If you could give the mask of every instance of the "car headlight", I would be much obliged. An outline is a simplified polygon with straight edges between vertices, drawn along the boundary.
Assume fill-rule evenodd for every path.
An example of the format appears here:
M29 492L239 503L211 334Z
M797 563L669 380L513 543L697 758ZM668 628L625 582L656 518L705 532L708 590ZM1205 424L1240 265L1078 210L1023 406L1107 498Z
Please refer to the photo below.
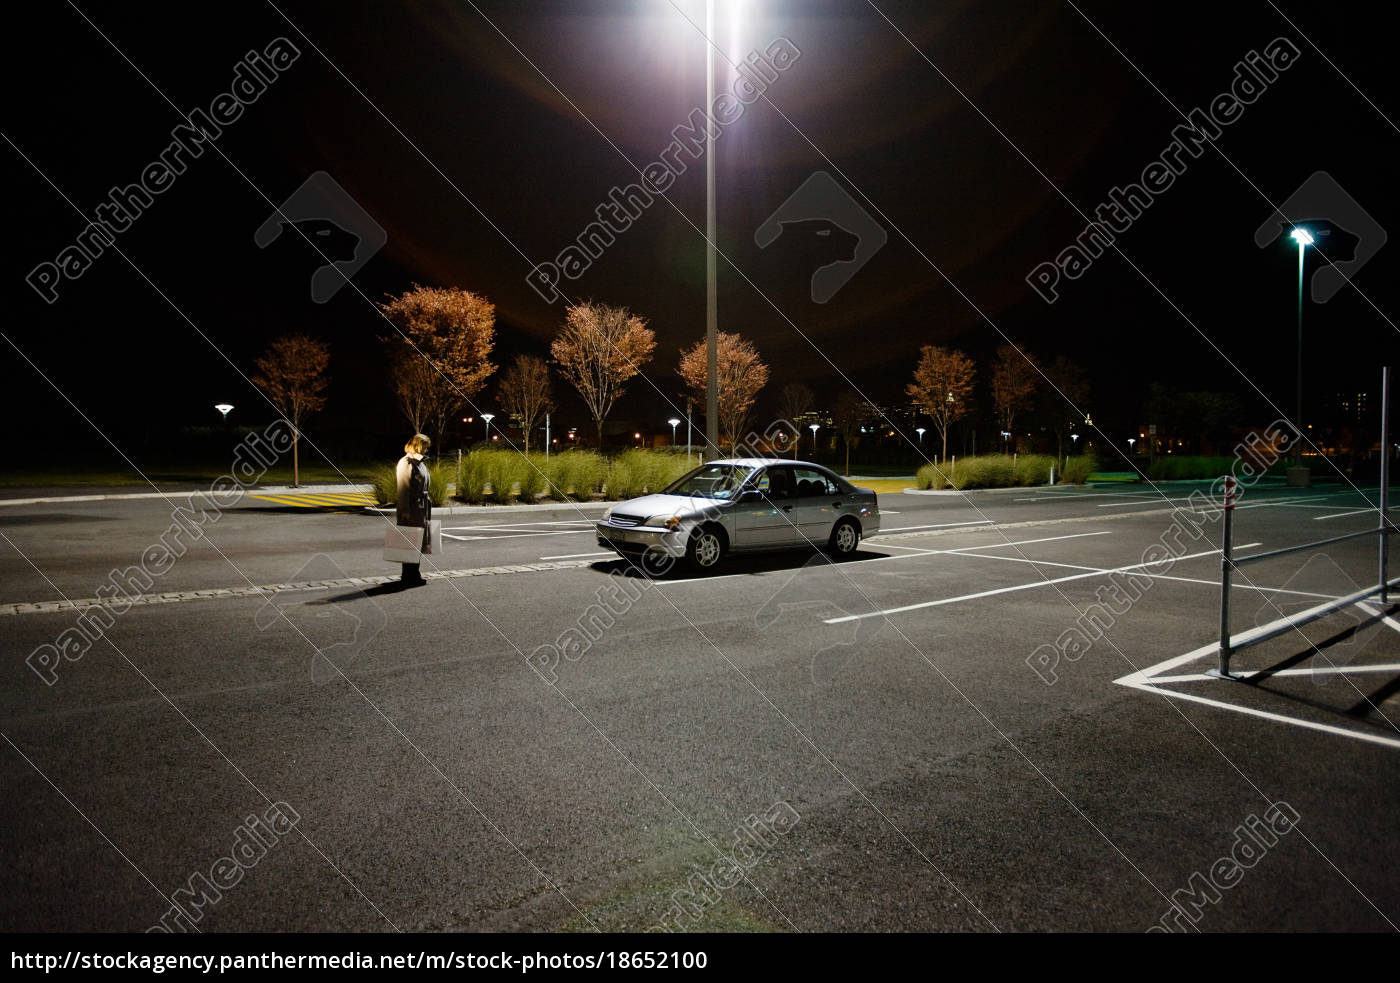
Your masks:
M647 527L658 527L673 530L677 528L681 520L680 516L662 514L648 518L643 525Z
M612 508L607 508L603 514L601 521L606 522L610 521L612 514Z

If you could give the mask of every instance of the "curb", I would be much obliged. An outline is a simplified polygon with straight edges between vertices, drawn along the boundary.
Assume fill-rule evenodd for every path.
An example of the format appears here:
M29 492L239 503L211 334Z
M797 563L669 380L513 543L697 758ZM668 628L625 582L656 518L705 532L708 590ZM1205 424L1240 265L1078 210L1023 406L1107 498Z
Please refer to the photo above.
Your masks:
M482 517L489 516L510 516L529 515L539 517L544 516L546 521L556 515L566 518L583 516L591 518L619 503L610 501L568 503L549 502L532 505L488 505L478 506L462 505L434 507L432 513L434 518L445 515ZM370 506L364 511L380 515L393 514L396 510L391 506Z
M209 487L203 486L198 488L167 491L32 497L26 498L0 499L0 507L7 506L58 503L185 498L197 494L209 494ZM341 484L337 485L264 486L255 485L242 490L242 494L307 494L330 493L369 493L373 488L369 485L359 485Z

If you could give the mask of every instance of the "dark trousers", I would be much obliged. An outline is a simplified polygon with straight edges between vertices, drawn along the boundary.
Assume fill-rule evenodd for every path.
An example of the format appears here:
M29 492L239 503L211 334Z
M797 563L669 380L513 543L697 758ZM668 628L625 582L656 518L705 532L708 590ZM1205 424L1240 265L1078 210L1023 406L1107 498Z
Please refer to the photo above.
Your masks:
M420 564L414 563L412 564L406 563L401 564L402 569L401 580L404 582L414 582L421 581Z

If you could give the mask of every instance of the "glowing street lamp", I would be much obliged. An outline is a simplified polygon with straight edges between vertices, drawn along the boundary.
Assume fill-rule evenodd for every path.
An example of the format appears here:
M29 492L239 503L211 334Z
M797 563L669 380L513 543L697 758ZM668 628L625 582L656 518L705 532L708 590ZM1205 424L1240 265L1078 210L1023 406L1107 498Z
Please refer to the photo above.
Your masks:
M673 417L667 420L672 429L672 439L671 443L674 448L676 440L676 428L679 424L681 422L679 418Z
M222 414L222 418L226 420L228 413L235 407L231 404L225 403L219 403L214 406L215 409Z
M1304 271L1304 251L1307 246L1314 244L1314 237L1307 229L1300 227L1293 230L1290 236L1297 244L1298 250L1297 319L1297 365L1296 388L1296 422L1299 429L1303 428L1302 413L1302 368L1303 330L1302 326ZM1301 441L1296 452L1297 459L1301 461Z
M1004 430L1000 432L1004 441L1004 453L1009 453L1009 438L1012 434L1008 431Z
M488 413L479 414L485 423L485 435L488 440L490 439L489 431L491 422L494 418L494 414Z
M1073 433L1069 436L1071 436L1072 444L1072 448L1077 448L1077 440L1079 439L1079 435L1077 433Z
M815 459L817 451L817 439L816 435L821 425L818 423L809 424L809 429L811 430L813 438L813 454Z
M926 432L926 428L918 427L915 431L918 436L920 445L922 442L922 438L925 432Z
M1127 442L1129 445L1131 458L1133 451L1133 446L1136 442L1136 438L1128 438Z

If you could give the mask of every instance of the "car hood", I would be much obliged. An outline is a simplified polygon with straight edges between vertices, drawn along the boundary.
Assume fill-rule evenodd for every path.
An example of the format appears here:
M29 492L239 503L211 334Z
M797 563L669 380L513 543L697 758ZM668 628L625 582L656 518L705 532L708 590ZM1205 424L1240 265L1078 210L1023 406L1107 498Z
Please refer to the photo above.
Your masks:
M612 508L614 512L647 518L658 515L676 515L684 517L697 514L707 509L730 504L727 500L688 496L653 494L620 503Z

